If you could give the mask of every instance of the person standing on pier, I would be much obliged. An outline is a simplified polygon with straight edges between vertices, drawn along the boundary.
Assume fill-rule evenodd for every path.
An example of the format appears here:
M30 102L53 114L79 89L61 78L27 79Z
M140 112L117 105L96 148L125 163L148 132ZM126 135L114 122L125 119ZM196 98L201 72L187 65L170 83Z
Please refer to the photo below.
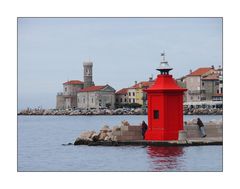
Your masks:
M145 134L148 128L147 124L146 124L144 120L142 123L142 135L144 140L145 138Z
M202 137L203 138L207 136L204 128L204 125L200 118L197 118L197 124L200 130Z

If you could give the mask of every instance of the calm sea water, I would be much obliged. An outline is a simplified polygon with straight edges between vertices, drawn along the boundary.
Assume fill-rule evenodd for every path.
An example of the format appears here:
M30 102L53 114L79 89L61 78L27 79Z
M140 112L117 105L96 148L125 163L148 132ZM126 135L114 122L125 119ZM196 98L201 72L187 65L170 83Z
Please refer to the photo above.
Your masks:
M72 144L82 131L91 130L98 131L102 126L106 124L110 126L118 125L123 120L127 120L132 124L138 124L143 120L147 121L147 116L18 116L18 171L222 171L222 146L208 146L186 147L149 147L139 146L135 147L131 146L117 147L89 146L73 146L75 145L65 146L61 145L71 142ZM217 120L222 119L222 116L200 116L203 121L208 121L213 119ZM185 116L185 121L197 117L195 116Z

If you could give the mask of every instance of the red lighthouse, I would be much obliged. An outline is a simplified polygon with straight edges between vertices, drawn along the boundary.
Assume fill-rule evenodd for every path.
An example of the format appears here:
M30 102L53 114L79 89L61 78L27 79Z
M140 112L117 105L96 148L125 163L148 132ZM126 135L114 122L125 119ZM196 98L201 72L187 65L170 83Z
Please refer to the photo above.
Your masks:
M155 84L151 87L145 90L147 92L148 106L148 129L145 135L145 140L178 140L178 134L180 130L183 130L183 92L187 90L178 86L176 82L170 74L169 76L169 71L173 69L169 67L167 60L165 62L165 53L161 53L162 59L160 64L160 68L156 70L160 71L160 73L157 77Z

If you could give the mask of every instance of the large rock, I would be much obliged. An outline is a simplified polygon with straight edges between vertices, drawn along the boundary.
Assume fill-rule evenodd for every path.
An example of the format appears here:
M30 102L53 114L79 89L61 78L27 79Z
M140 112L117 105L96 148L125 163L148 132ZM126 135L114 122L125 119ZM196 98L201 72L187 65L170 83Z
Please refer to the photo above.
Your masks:
M134 110L134 114L138 115L143 114L143 112L142 108L137 108Z
M97 133L94 131L84 131L86 132L82 132L80 135L80 138L83 139L87 140L91 138L93 134Z
M111 139L111 137L110 136L106 136L104 139L104 141L110 141Z
M101 132L99 136L99 139L100 141L105 139L106 136L108 136L106 132Z
M74 145L85 145L90 144L88 143L94 141L91 139L83 139L79 137L75 140Z
M105 110L105 114L110 115L114 114L113 113L111 110L107 109Z
M95 142L99 140L100 132L99 134L95 133L91 136L91 139Z

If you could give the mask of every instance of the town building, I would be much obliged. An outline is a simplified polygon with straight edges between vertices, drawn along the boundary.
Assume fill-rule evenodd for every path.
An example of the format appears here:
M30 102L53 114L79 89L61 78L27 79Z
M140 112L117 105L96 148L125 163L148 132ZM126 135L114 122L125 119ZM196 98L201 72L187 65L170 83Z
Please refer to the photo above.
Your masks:
M154 84L155 80L154 81L150 76L149 81L144 81L137 83L137 81L134 82L136 83L132 86L128 88L124 88L116 92L116 106L118 107L122 107L127 106L132 104L136 104L143 107L146 105L147 97L146 93L144 90L148 88Z
M144 89L146 89L153 85L154 83L153 79L151 78L149 78L149 81L143 81L138 83L136 82L132 87L128 88L129 103L136 103L142 105L144 104L144 100L146 100L146 92L145 94Z
M222 68L220 65L218 69L215 69L213 65L212 67L200 68L199 68L194 71L190 71L190 74L189 74L178 79L177 81L180 86L185 87L189 90L184 94L184 102L190 102L211 101L221 101L223 96L223 83L222 72Z
M117 108L122 107L124 107L127 103L128 105L128 88L124 88L120 90L115 93L115 101L116 99L115 105Z
M202 100L204 100L211 101L214 95L219 94L219 75L216 73L212 73L214 74L210 74L205 77L202 78L202 89L204 92L204 96L203 94Z
M215 67L208 67L204 68L199 68L196 70L192 72L191 70L190 73L191 74L186 75L183 80L183 82L188 90L189 91L185 92L186 97L185 97L187 102L191 102L198 101L206 100L206 98L205 94L206 88L203 88L202 83L202 78L206 76L215 72L216 72L214 68Z
M96 109L107 108L114 109L115 105L115 89L108 85L104 85L102 86L92 86L79 90L79 92L77 94L77 107L81 109Z
M136 89L133 85L132 87L129 87L127 91L128 93L128 102L129 104L134 103L136 103Z
M61 92L57 93L56 101L56 108L59 109L76 108L77 106L77 92L81 89L83 89L84 83L82 81L76 80L71 80L64 83L63 84L63 92Z
M83 66L84 70L83 74L84 76L84 80L83 82L79 80L71 80L64 83L63 84L63 92L61 92L57 93L56 100L56 109L60 109L75 108L77 107L77 94L80 90L81 89L92 86L94 86L92 71L93 63L89 61L90 62L83 62Z
M185 80L186 76L183 76L183 77L176 79L176 81L179 86L183 88L186 88L186 84ZM185 90L183 98L183 102L186 102L187 101L187 97L185 96L187 96L186 93L187 93Z

